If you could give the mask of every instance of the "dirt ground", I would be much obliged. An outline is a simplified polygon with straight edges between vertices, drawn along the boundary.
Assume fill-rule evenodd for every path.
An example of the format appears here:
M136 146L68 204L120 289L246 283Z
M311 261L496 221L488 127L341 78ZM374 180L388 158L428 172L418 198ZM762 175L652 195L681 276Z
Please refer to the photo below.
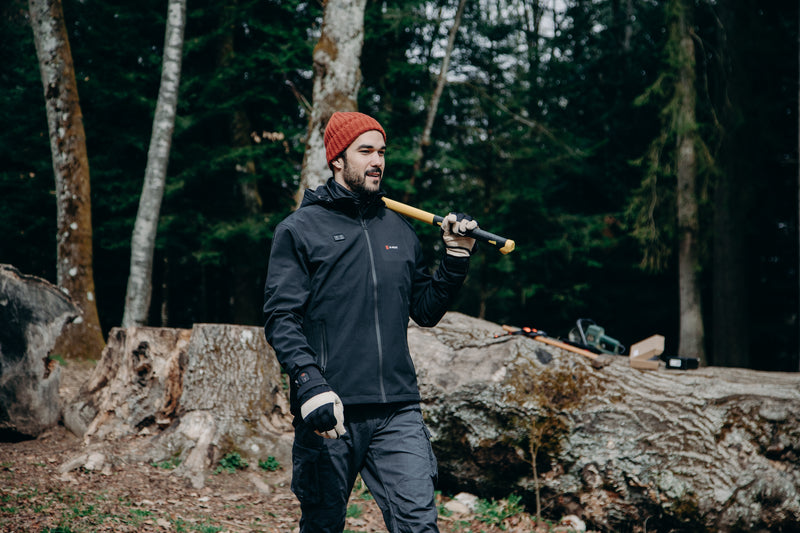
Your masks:
M195 489L167 466L141 463L115 464L99 471L82 468L64 472L60 467L82 451L82 441L60 425L31 440L13 443L0 442L0 532L51 532L49 533L96 532L163 531L213 533L250 531L255 532L284 533L296 531L300 508L289 487L291 473L281 468L271 471L252 465L245 469L209 474L203 489ZM440 496L440 528L443 533L569 531L573 529L541 523L537 529L535 519L528 514L506 506L506 502L496 502L480 511L459 513L446 509L453 505L448 498ZM345 532L386 532L381 514L368 492L357 487L350 501ZM61 397L70 397L88 375L89 366L71 363L62 368Z

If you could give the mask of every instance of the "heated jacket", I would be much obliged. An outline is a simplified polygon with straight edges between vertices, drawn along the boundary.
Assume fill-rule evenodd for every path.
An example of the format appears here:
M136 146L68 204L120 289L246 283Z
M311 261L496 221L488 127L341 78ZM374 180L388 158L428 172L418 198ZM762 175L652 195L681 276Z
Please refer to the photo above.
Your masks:
M402 216L384 207L378 194L363 200L331 179L325 185L306 191L300 208L283 220L275 229L269 261L264 304L266 339L274 349L281 365L290 377L293 413L297 414L295 379L303 367L315 364L345 405L356 404L420 401L415 370L409 353L407 335L409 317L421 326L436 326L466 278L469 259L446 255L432 276L424 264L420 244L414 229Z

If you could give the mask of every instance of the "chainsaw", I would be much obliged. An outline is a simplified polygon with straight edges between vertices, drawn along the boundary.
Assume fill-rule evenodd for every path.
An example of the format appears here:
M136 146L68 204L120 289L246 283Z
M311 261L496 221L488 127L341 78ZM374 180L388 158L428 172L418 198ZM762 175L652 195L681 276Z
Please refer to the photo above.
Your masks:
M605 334L605 330L590 319L578 319L576 322L576 327L572 328L568 334L569 342L578 345L595 352L613 355L622 355L625 351L625 346L615 339Z

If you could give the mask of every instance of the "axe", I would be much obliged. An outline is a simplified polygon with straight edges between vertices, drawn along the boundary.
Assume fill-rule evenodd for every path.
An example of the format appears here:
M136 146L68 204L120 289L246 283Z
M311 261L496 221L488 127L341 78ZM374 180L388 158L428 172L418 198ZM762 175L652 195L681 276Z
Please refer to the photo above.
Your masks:
M601 368L612 363L612 357L605 354L598 354L552 338L542 331L535 328L526 327L522 328L517 328L503 324L502 328L506 331L506 335L510 335L521 334L543 343L584 356L591 360L591 365L595 368ZM495 335L496 338L501 335Z
M400 202L384 197L382 199L387 208L399 213L429 224L441 226L444 217L436 215ZM478 227L474 230L470 231L467 235L479 241L488 243L498 248L502 254L507 254L514 250L516 244L513 240L504 238L484 230Z

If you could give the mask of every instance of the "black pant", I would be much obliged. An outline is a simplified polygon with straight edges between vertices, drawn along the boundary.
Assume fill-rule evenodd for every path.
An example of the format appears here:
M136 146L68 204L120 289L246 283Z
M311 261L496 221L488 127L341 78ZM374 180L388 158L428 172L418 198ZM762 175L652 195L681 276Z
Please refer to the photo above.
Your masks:
M305 424L299 421L295 430L292 489L300 501L302 513L300 524L301 533L340 533L344 530L348 499L359 473L382 511L387 530L392 533L413 533L438 532L434 488L437 466L430 442L430 435L423 421L418 404L389 404L345 406L345 422L346 434L338 439L325 439L317 435Z

